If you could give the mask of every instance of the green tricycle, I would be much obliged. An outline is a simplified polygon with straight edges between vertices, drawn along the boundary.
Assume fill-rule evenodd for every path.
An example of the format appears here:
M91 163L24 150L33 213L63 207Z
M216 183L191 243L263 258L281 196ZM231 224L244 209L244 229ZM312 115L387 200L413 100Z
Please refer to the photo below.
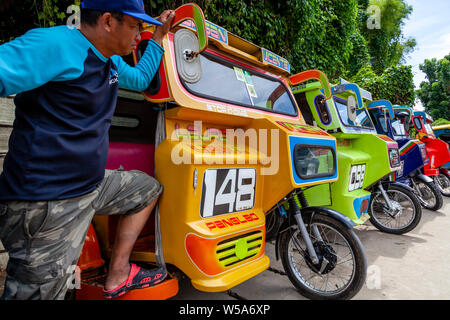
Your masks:
M402 234L411 231L419 222L421 218L421 206L410 188L389 180L389 176L401 167L398 144L387 136L378 134L373 124L366 106L364 102L374 104L371 93L361 89L356 85L341 80L340 84L332 87L333 97L327 101L319 83L315 82L293 86L292 89L302 114L307 124L318 126L337 138L338 167L339 179L335 182L313 187L305 191L306 198L311 206L318 206L331 208L344 214L353 221L356 225L360 225L369 219L376 228L387 233ZM394 110L388 110L390 119L394 117ZM283 216L282 212L277 216Z

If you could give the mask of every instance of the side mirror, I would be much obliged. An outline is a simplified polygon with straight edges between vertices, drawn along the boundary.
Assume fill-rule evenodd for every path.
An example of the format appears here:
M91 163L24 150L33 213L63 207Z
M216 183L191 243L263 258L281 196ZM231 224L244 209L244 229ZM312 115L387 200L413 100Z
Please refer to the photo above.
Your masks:
M189 3L180 7L175 10L175 17L172 26L174 28L186 20L191 20L195 23L196 36L192 31L185 29L181 29L176 32L174 38L174 44L177 68L181 79L189 83L196 83L201 79L202 73L199 55L208 47L208 38L205 18L203 12L199 6L193 3Z
M353 91L355 94L357 98L357 103L355 108L360 109L364 108L363 100L359 86L355 84L347 83L348 84L343 84L334 86L332 89L332 93L335 94L343 93L347 91Z
M348 119L354 123L355 123L356 119L357 114L356 116L357 105L356 98L355 100L354 96L349 96L347 100L347 111Z
M201 78L202 74L199 52L200 46L199 40L193 32L189 30L185 29L180 29L175 33L174 38L174 45L177 68L180 78L184 81L190 83L194 83L198 82Z
M171 27L172 29L184 22L189 25L191 29L197 32L195 42L190 35L182 38L191 38L190 44L190 49L187 48L186 56L196 57L208 47L208 38L205 18L202 10L198 5L191 3L181 6L175 10L175 17ZM168 82L167 77L165 64L161 62L158 72L150 88L142 93L147 101L157 102L173 101ZM153 35L153 26L146 25L144 30L141 34L142 39L133 53L134 63L137 64L145 51L146 45ZM181 67L185 75L182 79L194 79L198 78L198 67ZM184 40L188 42L189 40Z

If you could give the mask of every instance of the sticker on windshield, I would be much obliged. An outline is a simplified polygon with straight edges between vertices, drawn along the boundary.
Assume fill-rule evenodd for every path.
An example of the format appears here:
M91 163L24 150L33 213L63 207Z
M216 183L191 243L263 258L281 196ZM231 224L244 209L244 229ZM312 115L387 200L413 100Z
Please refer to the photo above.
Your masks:
M244 73L242 69L235 67L234 68L237 80L242 81L240 82L244 82L246 81Z
M250 96L254 98L258 98L258 96L255 89L254 85L250 84L247 83L247 89L249 93Z
M248 71L244 71L245 81L247 84L252 85L253 85L253 81L251 76L249 72Z

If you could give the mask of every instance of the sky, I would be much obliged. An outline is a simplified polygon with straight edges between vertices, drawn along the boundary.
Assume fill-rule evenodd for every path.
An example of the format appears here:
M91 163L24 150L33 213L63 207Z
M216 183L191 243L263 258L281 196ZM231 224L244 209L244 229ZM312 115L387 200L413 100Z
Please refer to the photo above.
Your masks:
M417 45L414 51L406 58L406 65L413 65L414 81L417 90L420 86L420 82L425 81L425 74L419 68L419 64L423 63L425 59L430 59L434 58L441 59L446 55L450 53L450 0L406 0L404 1L413 7L413 11L409 18L405 23L403 27L403 32L406 38L412 37L416 39ZM419 100L416 103L416 109L422 109L422 105Z

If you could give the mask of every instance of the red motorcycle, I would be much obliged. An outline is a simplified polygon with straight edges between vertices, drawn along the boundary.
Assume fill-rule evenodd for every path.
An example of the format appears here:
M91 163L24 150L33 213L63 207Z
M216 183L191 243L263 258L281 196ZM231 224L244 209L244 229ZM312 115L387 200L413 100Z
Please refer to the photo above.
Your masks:
M449 197L450 195L450 170L443 168L450 160L450 154L449 145L445 142L437 138L432 129L431 124L433 122L433 118L425 112L421 112L415 111L412 120L413 125L417 132L417 137L421 142L425 143L426 148L430 161L423 169L424 174L433 178L436 185L443 195Z

